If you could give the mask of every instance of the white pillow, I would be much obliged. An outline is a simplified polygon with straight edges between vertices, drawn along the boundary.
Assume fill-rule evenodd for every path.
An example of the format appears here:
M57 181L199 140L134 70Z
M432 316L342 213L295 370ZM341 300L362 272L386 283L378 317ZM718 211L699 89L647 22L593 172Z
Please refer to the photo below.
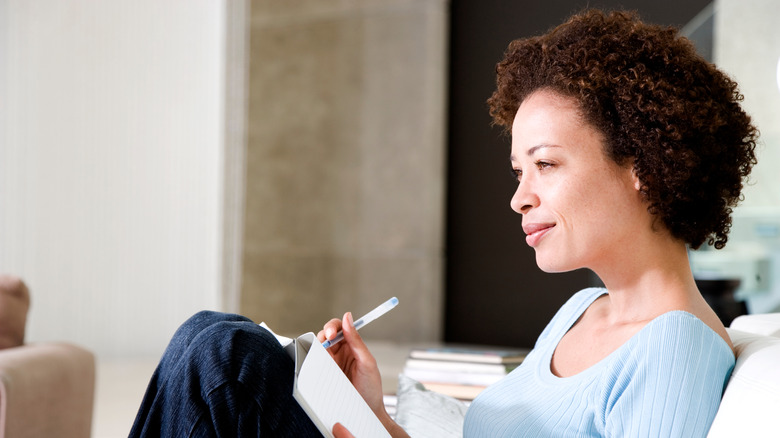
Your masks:
M467 407L465 403L452 397L425 389L422 384L400 373L398 383L396 421L412 438L462 438L463 422Z

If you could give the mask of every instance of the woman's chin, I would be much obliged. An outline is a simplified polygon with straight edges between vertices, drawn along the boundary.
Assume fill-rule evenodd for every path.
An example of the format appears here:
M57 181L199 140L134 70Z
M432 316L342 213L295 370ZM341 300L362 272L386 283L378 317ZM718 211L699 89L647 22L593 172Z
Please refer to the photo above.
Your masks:
M540 256L537 251L536 262L539 269L546 273L558 273L569 272L578 269L578 267L573 267L568 264L564 263L560 260L550 260Z

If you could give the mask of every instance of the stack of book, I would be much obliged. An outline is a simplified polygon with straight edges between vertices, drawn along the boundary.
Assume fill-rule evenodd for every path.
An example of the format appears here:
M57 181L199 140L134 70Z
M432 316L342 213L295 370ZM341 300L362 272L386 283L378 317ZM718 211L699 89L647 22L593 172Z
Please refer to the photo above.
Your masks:
M471 401L485 388L501 379L522 362L529 350L507 349L484 349L452 347L442 348L424 348L411 350L405 365L404 374L421 383L429 390L449 395L462 400Z

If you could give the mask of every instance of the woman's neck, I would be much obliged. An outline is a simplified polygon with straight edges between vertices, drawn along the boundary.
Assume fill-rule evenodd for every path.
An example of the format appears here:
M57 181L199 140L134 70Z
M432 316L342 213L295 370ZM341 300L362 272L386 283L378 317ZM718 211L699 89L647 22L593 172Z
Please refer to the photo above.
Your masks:
M672 239L658 239L656 235L654 240L643 246L637 246L635 251L621 254L622 261L608 264L602 269L594 270L609 291L609 307L610 319L617 321L638 321L651 319L666 311L687 309L695 302L701 299L690 268L686 246L682 242Z

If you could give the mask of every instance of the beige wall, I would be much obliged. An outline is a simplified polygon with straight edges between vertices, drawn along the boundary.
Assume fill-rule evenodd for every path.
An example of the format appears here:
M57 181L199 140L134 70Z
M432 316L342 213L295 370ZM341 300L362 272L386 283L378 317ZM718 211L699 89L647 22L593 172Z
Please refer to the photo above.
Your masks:
M399 308L364 330L364 337L404 340L439 339L442 333L443 217L444 210L446 50L447 3L443 0L286 1L252 0L249 49L246 191L240 311L282 333L294 334L318 329L328 319L349 310L359 316L393 295L400 299Z

